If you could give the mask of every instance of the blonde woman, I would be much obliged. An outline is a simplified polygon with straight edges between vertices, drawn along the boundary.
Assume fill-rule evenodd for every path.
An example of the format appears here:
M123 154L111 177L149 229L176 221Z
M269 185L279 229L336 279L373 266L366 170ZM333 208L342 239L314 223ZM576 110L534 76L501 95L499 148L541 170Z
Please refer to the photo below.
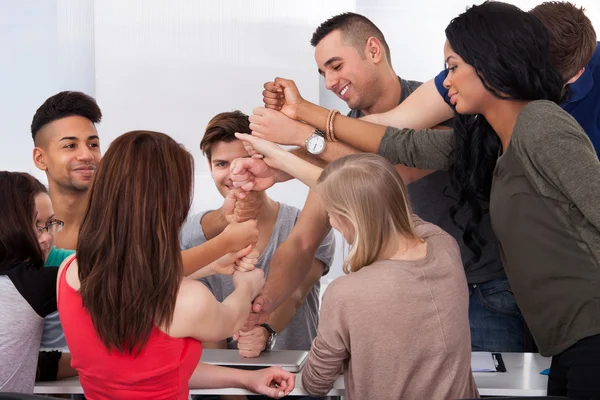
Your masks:
M360 154L344 157L330 164L323 170L283 150L273 143L248 135L237 134L255 159L237 159L231 166L236 187L255 188L272 179L278 169L299 179L316 191L333 227L340 232L352 247L343 266L346 275L330 284L324 296L318 331L302 374L303 387L313 396L322 396L329 392L339 374L343 372L347 399L473 398L478 395L470 367L471 353L466 280L458 246L452 237L436 226L425 222L412 215L406 195L406 188L392 164L376 154Z

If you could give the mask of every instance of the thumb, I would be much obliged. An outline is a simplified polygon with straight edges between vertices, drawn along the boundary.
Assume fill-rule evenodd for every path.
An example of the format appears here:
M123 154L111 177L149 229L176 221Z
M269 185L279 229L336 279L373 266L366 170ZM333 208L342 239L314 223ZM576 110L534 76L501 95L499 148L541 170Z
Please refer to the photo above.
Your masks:
M252 135L240 133L236 132L235 134L236 138L237 138L245 142L252 144L254 143L253 139L254 139Z
M235 333L234 334L232 338L234 341L238 341L240 336L239 331Z
M285 392L280 388L270 387L262 383L261 382L259 389L259 394L261 394L271 398L280 398L284 396Z
M264 298L263 300L262 296L258 296L253 302L252 307L252 311L255 313L260 313L264 304Z
M287 88L295 86L294 82L291 80L289 80L284 78L276 77L274 81L275 85L283 88Z
M248 255L253 249L253 245L248 245L248 246L236 252L234 256L237 259L242 258Z

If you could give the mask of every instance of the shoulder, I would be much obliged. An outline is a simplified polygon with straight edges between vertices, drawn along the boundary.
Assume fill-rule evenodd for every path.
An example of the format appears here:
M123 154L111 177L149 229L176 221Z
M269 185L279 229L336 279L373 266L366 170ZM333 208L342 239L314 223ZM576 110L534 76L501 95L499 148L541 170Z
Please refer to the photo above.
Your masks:
M279 231L284 227L288 227L290 231L296 223L300 215L301 211L297 208L284 203L279 202L279 209L274 229Z
M592 69L592 73L597 74L595 73L600 72L600 42L598 42L590 63L587 65Z
M348 292L352 293L356 285L356 276L351 276L354 274L348 274L339 277L330 282L324 292L323 297L323 302L322 306L340 310L343 308L346 303L346 299Z
M457 242L453 237L437 225L424 221L415 215L413 215L413 222L415 225L415 229L418 235L424 240L429 243L433 243L437 251L442 251L454 255L458 255L460 258L460 250Z
M75 250L71 250L67 249L53 247L49 255L45 266L59 266L65 259L74 254L75 254Z
M43 317L56 310L56 286L58 267L53 267L37 268L33 266L25 264L21 264L9 270L4 273L11 281L14 286L21 295L30 305L39 316Z
M185 221L181 228L180 233L180 246L182 250L186 250L190 248L194 247L206 242L206 238L202 229L201 222L202 218L210 211L206 211L187 216Z
M570 141L574 140L591 147L591 142L577 121L568 113L555 103L547 100L538 100L530 103L525 106L519 115L516 122L511 142L518 151L524 151L530 153L550 151L554 153L564 144L564 141Z
M415 90L420 86L424 83L423 82L411 80L405 80L401 78L401 82L409 88L411 92Z
M183 278L181 282L177 296L176 307L179 315L186 316L202 315L203 307L209 302L214 301L215 299L211 291L202 283L193 279Z

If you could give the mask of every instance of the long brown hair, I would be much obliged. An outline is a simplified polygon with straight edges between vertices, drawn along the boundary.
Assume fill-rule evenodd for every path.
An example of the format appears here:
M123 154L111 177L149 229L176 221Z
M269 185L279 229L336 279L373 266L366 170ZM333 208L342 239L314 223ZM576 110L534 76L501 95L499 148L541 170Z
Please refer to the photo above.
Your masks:
M13 267L17 264L26 263L38 268L42 267L44 263L44 256L38 242L36 233L33 227L35 215L35 197L41 193L47 193L46 187L30 174L19 172L0 171L0 209L2 213L0 220L0 270Z
M379 259L391 256L399 248L406 245L406 241L419 238L415 231L405 185L393 165L382 157L374 154L355 154L338 159L327 166L319 178L316 190L327 212L341 217L344 222L348 222L354 230L354 237L350 252L344 261L343 269L345 273L355 272ZM403 238L400 242L396 241L399 235Z
M115 347L119 352L138 353L145 347L154 325L169 327L172 321L177 294L182 277L182 264L179 242L179 231L190 208L193 186L193 159L190 153L165 134L149 131L131 131L115 139L102 159L95 174L90 191L90 200L79 233L77 249L81 297L99 337L109 350Z

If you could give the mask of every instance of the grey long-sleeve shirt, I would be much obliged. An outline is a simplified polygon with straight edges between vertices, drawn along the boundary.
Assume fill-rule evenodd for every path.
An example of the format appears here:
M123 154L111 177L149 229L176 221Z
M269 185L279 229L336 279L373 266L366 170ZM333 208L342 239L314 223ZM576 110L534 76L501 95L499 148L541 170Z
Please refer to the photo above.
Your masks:
M523 108L517 119L509 146L499 159L495 168L490 199L490 210L493 228L498 239L505 269L519 306L530 328L542 355L548 356L558 354L585 337L600 334L600 162L588 137L576 121L556 104L543 100L531 102ZM379 148L379 153L392 162L414 167L430 169L448 169L452 143L452 131L414 130L388 128Z

